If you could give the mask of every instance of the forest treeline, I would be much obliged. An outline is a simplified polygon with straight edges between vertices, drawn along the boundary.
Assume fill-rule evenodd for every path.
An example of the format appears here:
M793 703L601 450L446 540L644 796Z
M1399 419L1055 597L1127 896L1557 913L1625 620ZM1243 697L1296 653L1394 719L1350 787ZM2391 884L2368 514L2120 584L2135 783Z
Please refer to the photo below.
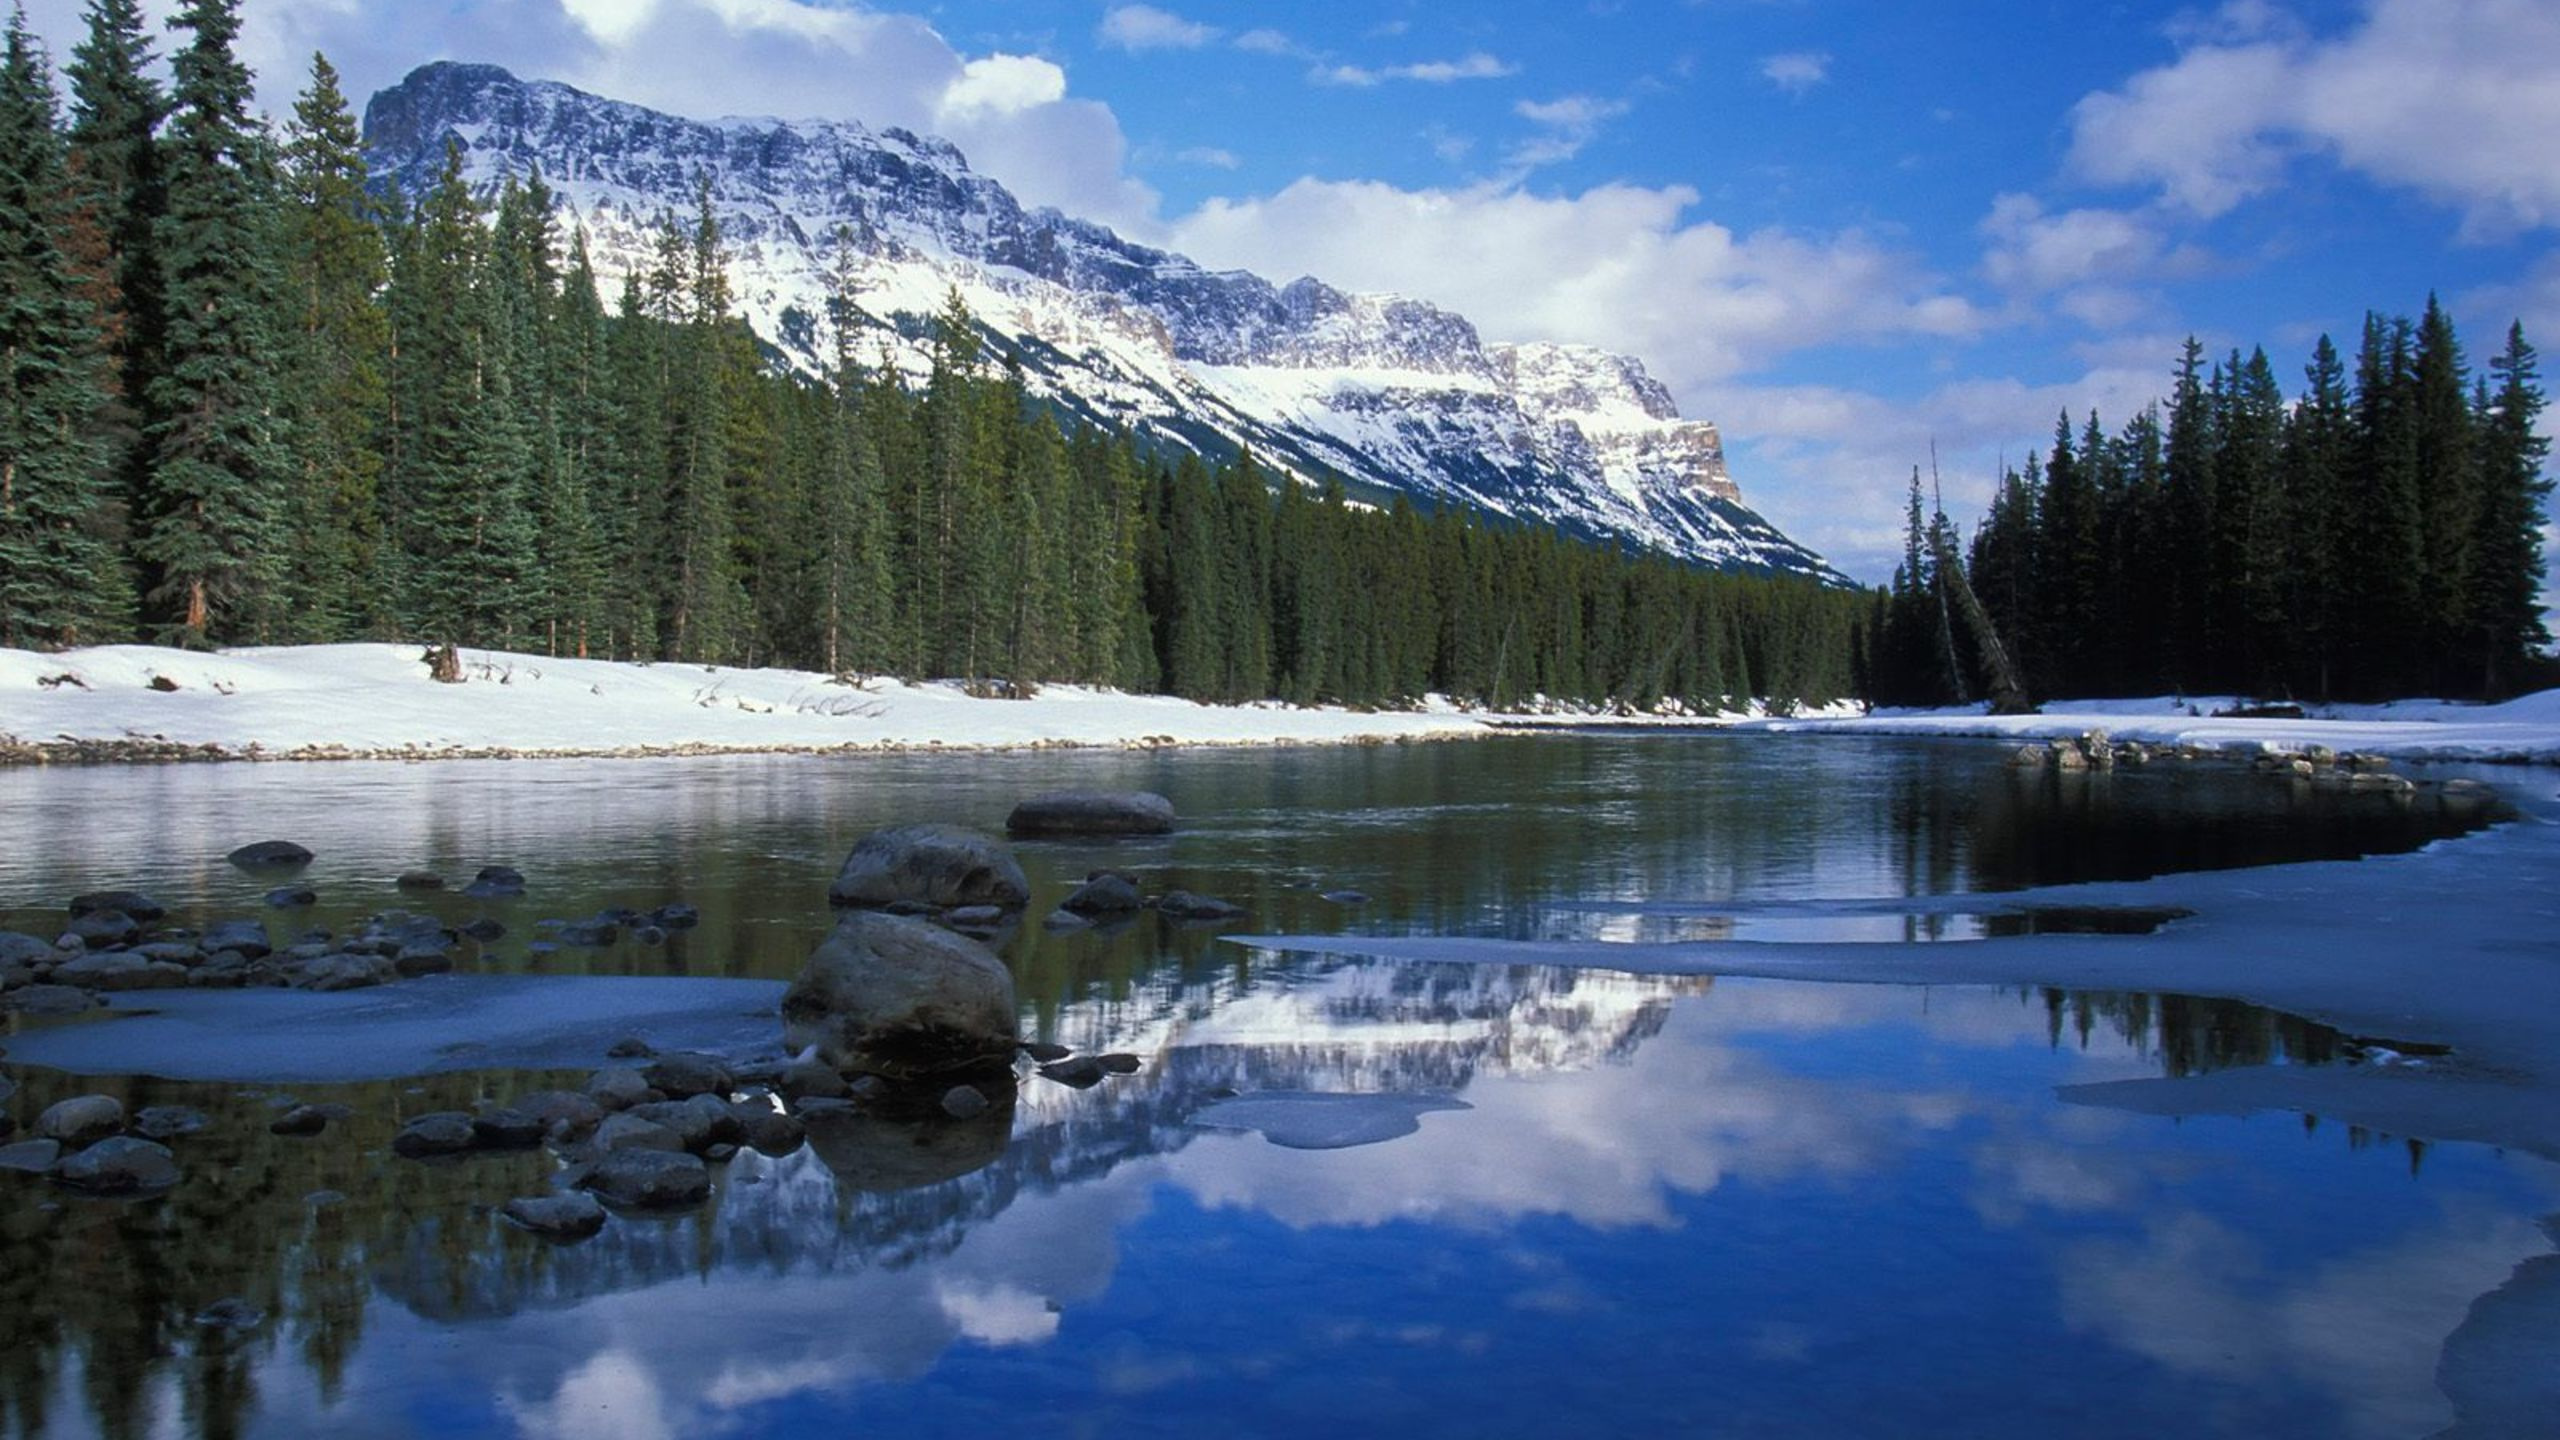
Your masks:
M1433 692L1497 704L1538 696L1640 706L1847 695L1864 597L1799 582L1724 575L1455 513L1368 507L1270 475L1245 454L1217 462L1144 450L1130 435L1059 423L954 298L930 328L930 374L910 385L889 362L888 330L838 296L832 373L785 374L733 313L707 188L693 215L662 220L654 261L607 304L581 234L564 232L537 174L475 194L455 154L424 195L385 195L370 183L354 116L324 57L281 127L252 117L250 73L235 59L236 0L191 0L177 13L171 84L156 84L138 0L91 0L61 113L46 55L12 22L0 101L0 644L55 647L138 638L191 646L388 639L968 680L996 692L1071 680L1215 699L1400 704Z
M2030 693L2038 697L2224 693L2317 700L2433 695L2499 698L2560 680L2541 647L2546 442L2535 432L2545 402L2534 352L2517 324L2484 372L2474 372L2445 310L2431 297L2420 320L2367 315L2352 367L2326 335L2316 345L2299 395L2288 401L2262 348L2207 365L2200 344L2187 341L2168 397L2111 434L2093 412L2078 427L2064 414L2049 448L2003 476L1990 511L1964 544L1912 481L1904 559L1875 616L1870 689L1884 703L1933 704L1983 694L1977 642L1935 557L1954 554Z

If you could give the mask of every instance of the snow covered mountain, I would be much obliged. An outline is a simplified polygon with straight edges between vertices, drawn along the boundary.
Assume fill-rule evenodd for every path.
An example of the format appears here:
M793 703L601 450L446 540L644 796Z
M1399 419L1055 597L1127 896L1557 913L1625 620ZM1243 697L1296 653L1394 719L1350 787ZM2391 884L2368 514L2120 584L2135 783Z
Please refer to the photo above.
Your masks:
M1348 294L1306 277L1281 287L1248 272L1215 272L1049 209L1028 212L945 141L851 123L681 119L487 66L436 62L372 98L364 120L375 175L415 195L434 182L450 139L464 146L467 176L482 186L538 167L588 241L608 286L649 264L660 216L690 217L704 181L732 252L732 289L747 320L788 362L815 371L834 352L825 299L840 269L878 332L859 345L920 376L928 321L955 287L1000 348L1018 355L1032 389L1067 411L1214 455L1247 444L1260 459L1309 481L1338 476L1355 497L1378 503L1399 492L1726 568L1840 580L1836 571L1743 505L1712 422L1681 419L1669 394L1636 360L1580 345L1486 343L1465 318L1405 297Z

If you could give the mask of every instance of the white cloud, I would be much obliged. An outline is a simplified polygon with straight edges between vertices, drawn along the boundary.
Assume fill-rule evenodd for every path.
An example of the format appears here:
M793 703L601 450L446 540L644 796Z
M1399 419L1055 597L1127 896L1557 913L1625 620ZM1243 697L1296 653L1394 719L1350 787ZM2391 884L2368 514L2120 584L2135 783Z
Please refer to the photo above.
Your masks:
M1251 53L1289 57L1302 57L1305 53L1302 47L1283 32L1268 28L1258 28L1238 34L1232 42L1234 48Z
M1188 148L1177 153L1175 158L1184 163L1231 171L1241 167L1242 161L1234 152L1220 147L1201 146Z
M1541 133L1511 149L1508 158L1513 166L1522 170L1569 160L1581 152L1609 122L1628 113L1628 103L1583 95L1569 95L1549 102L1522 101L1514 106L1515 113L1538 127Z
M1758 70L1765 80L1791 94L1800 95L1827 81L1832 57L1826 52L1807 51L1784 53L1763 57Z
M1222 33L1217 27L1193 21L1155 6L1143 4L1118 5L1106 13L1099 30L1102 43L1134 52L1155 49L1198 49L1216 41Z
M1066 76L1053 62L1029 56L995 55L967 62L959 78L945 89L938 111L946 123L991 115L1010 115L1063 101L1066 93Z
M1795 349L1838 341L1971 334L1983 318L1896 252L1856 232L1820 238L1770 230L1743 235L1690 215L1700 197L1685 187L1598 186L1573 196L1542 196L1508 185L1411 191L1372 181L1322 181L1308 177L1267 198L1213 201L1170 224L1170 239L1204 263L1253 269L1275 276L1313 273L1347 289L1393 291L1431 300L1469 316L1489 337L1591 342L1642 356L1676 390L1722 380Z
M1310 81L1320 84L1356 88L1369 88L1397 80L1434 84L1445 84L1463 80L1503 78L1518 73L1518 66L1479 50L1453 60L1428 61L1404 65L1374 68L1345 64L1319 66L1309 74Z
M2361 22L2342 34L2318 40L2247 5L2226 8L2222 25L2172 63L2138 74L2119 89L2087 96L2073 111L2072 169L2090 181L2156 186L2167 199L2210 218L2277 186L2288 163L2310 154L2459 209L2472 231L2490 233L2560 224L2560 108L2560 10L2541 0L2373 0Z

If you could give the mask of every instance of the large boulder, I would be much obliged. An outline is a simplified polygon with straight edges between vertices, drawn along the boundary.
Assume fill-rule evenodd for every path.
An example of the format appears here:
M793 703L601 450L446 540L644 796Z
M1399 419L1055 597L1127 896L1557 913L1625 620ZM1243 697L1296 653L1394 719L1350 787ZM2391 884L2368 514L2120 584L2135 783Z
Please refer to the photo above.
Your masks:
M1018 837L1160 835L1171 833L1175 823L1175 809L1166 797L1151 792L1131 791L1127 792L1058 792L1035 797L1019 803L1007 818L1007 833Z
M120 952L86 953L57 967L53 978L56 983L104 992L184 987L188 982L188 972L182 965L154 962L136 954Z
M1085 883L1061 902L1061 909L1079 916L1090 917L1132 914L1144 908L1145 900L1134 877L1120 871L1103 870L1090 873Z
M53 943L36 936L12 931L0 931L0 965L24 964L61 959L60 953Z
M506 1203L501 1212L507 1220L536 1234L555 1239L582 1239L598 1233L606 1223L607 1213L592 1196L578 1193L516 1198Z
M1029 883L1008 848L992 837L956 825L924 824L882 829L862 839L849 854L830 890L830 903L842 907L885 907L902 903L941 907L984 905L1019 907L1029 900Z
M974 940L909 917L857 911L846 916L810 958L782 1001L787 1045L795 1049L815 1044L818 1058L840 1071L872 1073L902 1078L1006 1067L1018 1043L1015 991L1011 975L993 953Z

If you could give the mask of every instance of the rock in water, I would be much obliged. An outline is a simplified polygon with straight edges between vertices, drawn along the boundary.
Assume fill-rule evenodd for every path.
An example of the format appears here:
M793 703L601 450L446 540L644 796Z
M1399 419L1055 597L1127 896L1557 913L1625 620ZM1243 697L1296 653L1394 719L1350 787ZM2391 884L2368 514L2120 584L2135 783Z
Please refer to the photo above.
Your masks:
M582 1183L609 1203L636 1208L659 1208L689 1205L703 1201L710 1193L709 1171L702 1160L693 1155L663 1150L628 1148L613 1151L600 1158Z
M1007 832L1017 837L1156 835L1169 834L1175 826L1175 811L1170 801L1159 793L1135 792L1058 792L1035 797L1018 804L1007 818Z
M889 828L869 834L850 852L830 890L830 903L842 907L883 907L903 902L941 907L995 905L1012 908L1028 901L1029 883L1008 848L991 837L957 826L925 824Z
M74 918L101 910L119 911L139 921L147 922L160 920L167 915L166 907L146 894L128 890L96 892L76 896L69 902L68 913Z
M1083 885L1061 902L1061 909L1080 916L1108 916L1134 913L1144 908L1145 901L1135 878L1122 871L1093 871Z
M847 915L813 954L782 1000L787 1045L795 1049L815 1043L819 1059L842 1072L866 1072L902 1078L1005 1067L1019 1042L1012 976L994 954L977 942L917 919L858 911Z
M96 1194L109 1195L135 1194L166 1189L178 1182L179 1170L169 1149L149 1141L119 1136L101 1141L63 1161L54 1174L61 1183Z
M313 851L290 841L272 840L246 845L229 853L227 858L233 865L249 869L280 868L306 865L314 859Z
M506 1219L536 1234L556 1239L583 1239L598 1233L607 1221L607 1213L592 1196L584 1194L559 1195L517 1198L506 1203L501 1212Z
M408 1158L426 1158L463 1153L473 1148L477 1138L471 1116L460 1112L435 1112L412 1119L393 1137L392 1148L395 1153Z
M89 1095L60 1101L44 1110L37 1119L33 1132L37 1138L56 1140L71 1149L94 1144L118 1133L124 1128L126 1113L122 1103L111 1096Z

